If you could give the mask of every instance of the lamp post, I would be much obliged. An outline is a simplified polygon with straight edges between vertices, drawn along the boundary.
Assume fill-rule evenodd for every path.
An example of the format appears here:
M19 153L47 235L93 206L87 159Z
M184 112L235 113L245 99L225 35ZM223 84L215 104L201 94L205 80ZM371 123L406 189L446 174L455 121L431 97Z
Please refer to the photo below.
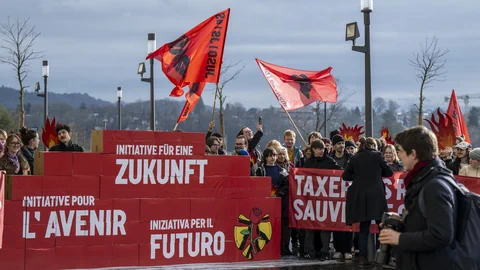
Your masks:
M107 128L108 119L105 119L103 120L104 124L104 130L108 129Z
M117 87L117 91L118 105L117 103L118 109L118 114L117 118L118 124L118 130L121 130L121 103L122 93L122 89L121 87Z
M356 22L347 24L346 27L346 41L351 40L353 41L352 50L355 51L360 52L365 54L365 133L367 137L371 137L373 134L372 102L371 83L371 73L370 50L370 14L373 10L373 0L361 0L361 11L364 15L365 37L365 46L355 46L355 39L360 36Z
M40 83L38 82L36 83L35 90L37 96L45 98L44 99L44 119L43 124L45 124L48 116L48 99L47 82L49 74L49 68L48 61L44 60L42 63L42 75L44 79L44 89L43 93L40 93L40 88L41 90Z
M145 64L144 62L140 63L138 67L137 74L141 74L141 81L150 83L150 119L150 130L155 131L155 108L154 85L154 60L152 57L150 60L150 78L143 78L143 74L145 73ZM148 55L156 50L156 46L155 33L149 33L148 36Z

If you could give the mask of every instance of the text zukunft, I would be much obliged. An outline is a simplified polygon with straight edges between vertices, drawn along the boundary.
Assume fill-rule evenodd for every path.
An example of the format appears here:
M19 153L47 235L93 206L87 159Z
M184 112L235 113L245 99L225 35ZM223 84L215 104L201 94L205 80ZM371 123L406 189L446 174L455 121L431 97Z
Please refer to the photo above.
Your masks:
M190 184L190 176L198 177L198 180L200 184L204 183L205 166L209 163L204 159L200 160L190 159L182 159L178 160L172 159L117 159L116 164L121 166L115 180L115 184L126 184L130 183L135 185L138 184Z

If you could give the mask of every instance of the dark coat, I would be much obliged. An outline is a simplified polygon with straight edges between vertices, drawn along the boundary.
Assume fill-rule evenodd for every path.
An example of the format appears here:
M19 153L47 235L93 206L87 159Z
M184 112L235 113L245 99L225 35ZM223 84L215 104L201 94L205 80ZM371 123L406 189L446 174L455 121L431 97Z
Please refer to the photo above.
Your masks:
M353 154L352 154L346 150L344 150L344 154L346 158L346 160L345 164L349 164L348 163L350 160L352 156L353 158ZM335 159L336 154L334 150L330 155L330 157L332 157L335 161Z
M393 171L396 172L402 172L404 171L404 167L403 166L400 162L395 162L395 160L392 164L388 164Z
M406 269L410 270L421 269L430 269L434 270L441 269L451 269L455 251L452 246L454 242L456 213L456 198L455 193L452 187L444 181L439 180L442 176L436 168L443 167L440 159L434 159L412 179L411 183L407 188L405 198L405 206L408 213L404 218L405 226L404 231L400 236L399 245L397 251L396 265L397 269ZM418 206L418 194L423 187L424 209L426 215L423 215Z
M277 193L276 196L281 198L282 218L288 218L289 212L289 206L288 199L289 189L288 174L287 170L286 170L277 164L275 164L280 170L280 176L278 185L274 187L271 187L277 189ZM258 176L263 176L263 177L267 176L265 168L263 164L261 164L256 171L255 175Z
M338 165L334 159L327 155L326 155L322 157L316 157L312 154L310 158L305 161L304 168L328 169L341 170L342 170L342 167Z
M84 148L82 146L75 144L73 144L71 140L68 143L68 144L61 143L50 148L49 151L52 152L85 152Z
M346 204L346 222L348 225L364 221L381 220L383 213L388 211L387 203L385 193L385 186L382 177L389 177L393 175L393 171L386 163L381 152L370 150L362 150L352 157L346 167L342 176L344 181L353 181L352 185L348 188Z
M33 175L34 175L34 156L35 150L30 148L26 146L23 146L21 150L23 156L28 163L30 168L30 174Z
M447 167L449 169L453 172L454 175L458 175L461 168L461 160L460 158L456 158L448 164ZM470 159L468 157L468 162L466 163L469 163Z

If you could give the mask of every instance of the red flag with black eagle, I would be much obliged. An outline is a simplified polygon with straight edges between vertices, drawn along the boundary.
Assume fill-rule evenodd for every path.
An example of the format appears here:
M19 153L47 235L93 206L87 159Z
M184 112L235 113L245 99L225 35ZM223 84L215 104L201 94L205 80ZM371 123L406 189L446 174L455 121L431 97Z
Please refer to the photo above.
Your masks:
M176 97L182 96L184 92L182 88L192 83L201 82L218 83L219 79L229 18L230 10L229 8L210 17L174 41L164 45L155 51L148 55L146 59L154 58L161 61L162 70L171 82L176 86L172 91L170 95Z
M455 130L455 136L459 136L464 135L466 141L470 143L470 138L469 136L467 127L459 105L457 99L454 89L452 92L449 105L447 110L447 114L452 118L454 130Z
M338 94L335 78L331 74L331 67L321 71L307 71L288 68L272 64L256 59L257 62L267 81L270 85L281 106L286 110L293 110L301 108L308 105L313 102L320 101L336 103Z
M203 82L199 83L198 82L189 85L189 91L186 95L186 102L181 112L177 121L177 123L178 123L182 122L187 119L190 112L192 112L198 101L199 100L202 93L206 84L206 83Z

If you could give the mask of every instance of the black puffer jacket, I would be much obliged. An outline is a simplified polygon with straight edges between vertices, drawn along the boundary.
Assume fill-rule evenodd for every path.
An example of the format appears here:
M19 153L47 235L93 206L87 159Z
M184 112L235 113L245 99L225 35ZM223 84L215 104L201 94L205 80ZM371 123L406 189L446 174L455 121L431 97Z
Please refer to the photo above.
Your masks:
M68 143L68 144L61 143L50 148L49 151L52 152L85 152L84 148L82 146L75 144L73 144L71 140Z
M30 174L33 175L34 175L34 156L35 150L30 148L26 146L23 146L21 150L23 156L28 163L30 168Z

